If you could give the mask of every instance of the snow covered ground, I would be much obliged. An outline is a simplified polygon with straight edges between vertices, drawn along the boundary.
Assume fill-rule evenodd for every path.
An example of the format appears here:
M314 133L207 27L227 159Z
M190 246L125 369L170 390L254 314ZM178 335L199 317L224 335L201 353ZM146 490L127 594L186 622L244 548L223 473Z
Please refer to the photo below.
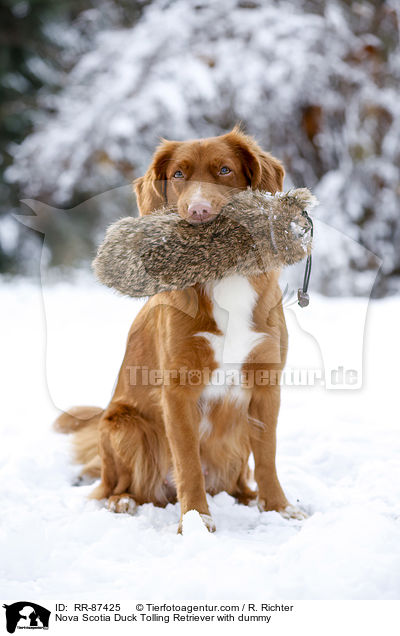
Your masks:
M284 387L279 429L278 468L283 486L292 502L298 502L310 515L307 521L285 520L275 513L259 513L256 507L240 506L224 492L209 501L218 530L212 535L193 528L183 536L176 535L179 505L159 509L147 504L140 507L136 516L114 515L86 497L92 486L72 487L78 469L69 462L69 438L53 433L50 426L59 409L74 403L107 403L122 356L128 327L140 303L118 297L89 283L60 284L44 291L46 313L40 288L23 281L8 283L0 283L2 314L0 384L3 390L0 463L1 484L0 501L0 598L71 598L222 599L399 599L400 593L400 420L398 410L398 326L400 322L400 297L372 302L366 325L363 389L326 391L323 387ZM342 341L350 349L352 342L345 330L346 319L359 308L360 300L331 300L314 297L307 314L318 318L319 328L334 351ZM296 322L288 309L292 361L301 358L309 340L296 336ZM46 372L46 333L48 337Z

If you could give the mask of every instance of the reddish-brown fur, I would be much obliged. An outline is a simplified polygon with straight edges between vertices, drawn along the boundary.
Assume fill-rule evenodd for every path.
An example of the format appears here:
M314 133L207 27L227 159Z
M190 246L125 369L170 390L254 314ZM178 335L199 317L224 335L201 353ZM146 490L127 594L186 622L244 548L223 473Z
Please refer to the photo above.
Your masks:
M178 498L182 515L193 508L200 513L209 529L214 529L206 498L206 492L213 494L225 490L245 504L256 496L248 485L248 458L253 451L259 504L265 510L284 511L289 505L279 483L275 467L276 427L280 401L279 383L244 388L239 402L223 396L209 403L208 418L212 425L207 435L201 436L199 431L204 383L198 385L182 382L177 370L184 368L190 370L215 369L217 365L213 350L206 338L198 333L221 334L213 315L213 301L207 287L196 286L189 289L159 294L149 299L136 318L129 333L125 355L111 402L104 411L90 407L76 408L58 419L58 429L75 431L76 459L85 465L83 471L95 477L101 476L101 482L92 494L96 499L108 498L111 508L118 512L127 510L126 501L131 498L138 504L149 502L162 506ZM254 140L236 129L221 137L186 142L162 141L145 176L137 180L135 186L140 214L146 215L161 207L167 197L168 203L175 204L180 215L190 221L188 210L193 198L200 197L210 203L214 217L233 192L248 186L273 192L282 190L284 172L280 162L261 150ZM254 331L267 335L251 352L243 365L242 370L282 369L286 359L287 335L278 282L279 271L248 279L257 294L252 316ZM175 371L161 386L148 385L134 367ZM227 174L219 173L225 165L232 171Z

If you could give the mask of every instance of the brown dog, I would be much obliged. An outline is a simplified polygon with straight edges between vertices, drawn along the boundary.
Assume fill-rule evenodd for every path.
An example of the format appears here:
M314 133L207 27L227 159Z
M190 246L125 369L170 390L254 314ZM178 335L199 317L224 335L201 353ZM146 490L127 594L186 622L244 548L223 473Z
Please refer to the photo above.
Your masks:
M132 512L137 504L148 502L161 506L179 499L182 517L189 509L198 511L209 530L215 530L205 495L226 491L244 504L257 496L248 486L248 457L253 451L259 504L262 510L276 510L287 516L301 516L301 512L289 505L278 480L275 464L277 419L280 403L280 388L276 375L284 366L287 348L287 334L278 283L279 271L255 277L232 276L216 283L154 295L140 311L130 330L126 351L113 397L107 408L76 407L58 418L55 426L62 431L76 431L76 460L84 465L83 472L102 480L91 496L98 499L107 498L109 508L117 512ZM191 223L211 222L233 193L248 187L274 192L282 190L284 171L279 161L261 150L254 140L236 129L220 137L184 142L162 141L145 176L137 180L135 186L140 215L150 214L167 202L176 206L180 215Z

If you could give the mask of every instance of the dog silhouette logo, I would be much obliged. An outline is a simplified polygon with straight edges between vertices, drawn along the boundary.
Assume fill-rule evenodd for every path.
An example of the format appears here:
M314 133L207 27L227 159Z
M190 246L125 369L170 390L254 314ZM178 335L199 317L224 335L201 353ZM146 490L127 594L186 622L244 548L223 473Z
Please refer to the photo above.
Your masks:
M49 621L51 612L45 608L33 602L22 601L8 605L4 604L3 606L6 611L6 623L7 631L12 634L17 629L48 629Z

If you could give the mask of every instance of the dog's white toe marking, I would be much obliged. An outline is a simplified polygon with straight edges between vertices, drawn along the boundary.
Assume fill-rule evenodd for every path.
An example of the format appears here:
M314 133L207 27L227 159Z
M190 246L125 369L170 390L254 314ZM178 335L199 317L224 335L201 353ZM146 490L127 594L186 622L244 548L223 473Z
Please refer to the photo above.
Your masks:
M296 506L290 504L282 509L278 510L279 513L283 518L288 519L304 520L308 518L307 512L306 513ZM260 512L265 512L265 500L257 500L257 505Z
M200 514L200 516L204 524L210 533L211 532L215 532L216 528L215 524L211 516L211 515L204 514Z
M123 497L119 498L117 497L108 499L107 506L110 511L116 513L124 513L132 515L136 512L137 505L134 499L130 497Z
M304 520L308 518L308 515L298 507L292 505L288 505L284 510L280 511L281 516L285 518L286 519L291 519Z

